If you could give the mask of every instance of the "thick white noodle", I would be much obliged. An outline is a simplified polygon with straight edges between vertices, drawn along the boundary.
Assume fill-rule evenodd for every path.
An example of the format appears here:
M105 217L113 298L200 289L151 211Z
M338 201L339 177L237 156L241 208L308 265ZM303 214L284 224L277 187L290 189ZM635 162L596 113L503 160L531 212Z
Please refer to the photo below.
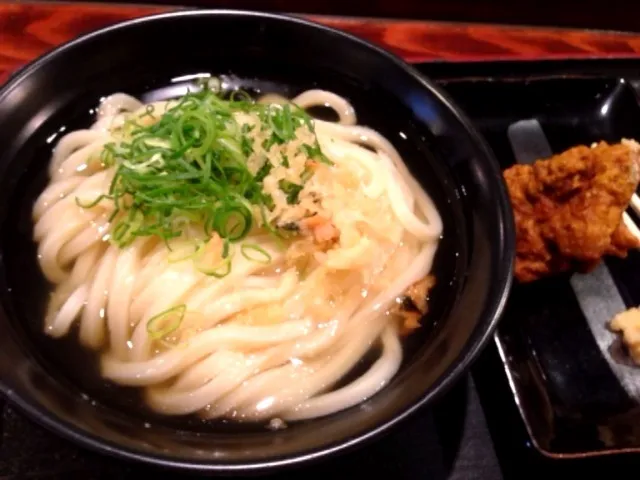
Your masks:
M357 121L356 113L352 105L344 98L332 92L321 90L308 90L299 95L292 100L293 103L304 109L315 107L328 107L334 110L338 115L340 124L345 125L355 125Z
M390 382L399 368L403 357L396 323L386 313L407 288L430 272L443 227L437 208L410 172L393 145L375 130L358 125L355 111L347 100L326 90L309 90L290 100L302 108L321 106L334 109L339 119L338 123L314 120L318 142L337 170L348 169L361 179L360 191L375 205L384 205L393 221L383 230L365 212L350 208L335 209L333 220L341 226L339 246L317 255L315 266L303 276L287 262L287 255L270 236L261 233L251 234L245 242L258 245L272 257L269 266L236 255L231 273L223 278L210 277L195 269L192 261L172 260L164 242L146 236L121 249L108 242L112 205L105 199L90 208L81 207L107 191L115 172L100 165L100 153L105 143L118 140L112 127L122 125L128 115L138 115L148 107L135 98L119 92L103 100L92 128L68 133L55 147L49 167L50 183L33 206L34 233L41 270L54 287L44 331L55 338L69 334L77 323L80 343L101 353L102 376L118 384L142 388L149 407L163 414L176 415L197 413L205 418L227 417L250 420L300 420L326 415L355 405L373 395ZM177 304L185 304L187 312L173 342L153 338L148 329L148 320ZM379 357L362 375L338 389L332 389L373 347L379 349ZM152 103L155 112L168 110L173 102ZM287 99L269 94L261 102L285 103ZM246 317L251 310L265 313Z

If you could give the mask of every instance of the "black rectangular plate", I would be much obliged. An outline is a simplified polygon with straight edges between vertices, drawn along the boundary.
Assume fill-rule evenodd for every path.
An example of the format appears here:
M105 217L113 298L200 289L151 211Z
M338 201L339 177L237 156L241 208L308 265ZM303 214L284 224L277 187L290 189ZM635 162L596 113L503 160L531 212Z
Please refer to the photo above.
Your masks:
M514 399L534 446L544 455L556 458L570 458L640 451L640 367L634 367L625 359L616 336L605 328L613 314L640 303L640 252L631 252L627 260L608 259L593 273L586 275L567 275L513 288L505 314L496 334L495 343L501 358ZM617 142L624 138L640 139L640 61L597 60L585 61L509 62L453 64L434 63L418 65L420 71L438 83L470 118L491 146L503 169L517 162L530 161L542 152L558 153L572 146L600 141Z

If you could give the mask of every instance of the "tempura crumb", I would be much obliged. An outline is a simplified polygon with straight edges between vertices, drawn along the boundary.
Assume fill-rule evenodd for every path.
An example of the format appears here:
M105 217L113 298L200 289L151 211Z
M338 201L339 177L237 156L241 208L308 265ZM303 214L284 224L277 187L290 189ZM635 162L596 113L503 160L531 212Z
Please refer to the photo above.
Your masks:
M278 418L272 418L269 422L267 428L271 430L279 430L287 428L287 425L282 419Z
M428 310L428 298L430 290L435 286L436 280L435 276L431 275L427 276L414 283L396 300L396 304L389 312L398 317L400 321L400 334L404 336L421 327L420 321L423 316L427 314Z
M609 326L613 331L621 333L622 341L627 348L630 356L634 363L640 366L640 308L634 307L616 315L611 321Z

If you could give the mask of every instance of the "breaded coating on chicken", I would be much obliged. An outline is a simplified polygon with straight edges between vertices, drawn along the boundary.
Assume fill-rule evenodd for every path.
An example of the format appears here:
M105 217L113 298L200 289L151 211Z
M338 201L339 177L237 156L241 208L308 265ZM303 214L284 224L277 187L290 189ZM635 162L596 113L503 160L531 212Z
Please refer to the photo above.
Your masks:
M587 272L594 268L605 254L625 258L629 249L640 247L640 242L627 228L622 220L622 214L629 204L639 180L640 145L632 140L624 140L620 143L611 145L603 141L591 146L577 146L547 159L541 159L530 165L519 164L506 169L504 173L514 212L516 228L516 253L515 276L518 281L524 283L571 270Z

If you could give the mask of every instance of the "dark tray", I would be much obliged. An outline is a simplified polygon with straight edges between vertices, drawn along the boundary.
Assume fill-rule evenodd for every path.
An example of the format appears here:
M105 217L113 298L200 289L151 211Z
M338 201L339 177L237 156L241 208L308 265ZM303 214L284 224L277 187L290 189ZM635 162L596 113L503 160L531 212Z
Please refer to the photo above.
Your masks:
M608 331L606 324L615 314L640 303L640 252L634 250L626 260L608 259L595 271L587 275L567 275L513 288L506 312L494 340L513 396L533 445L545 456L564 458L592 456L640 451L640 368L626 360L616 335ZM439 83L466 112L488 141L503 168L518 162L530 162L579 144L589 144L601 140L616 142L624 138L640 139L640 61L507 62L483 64L423 64L418 68Z

